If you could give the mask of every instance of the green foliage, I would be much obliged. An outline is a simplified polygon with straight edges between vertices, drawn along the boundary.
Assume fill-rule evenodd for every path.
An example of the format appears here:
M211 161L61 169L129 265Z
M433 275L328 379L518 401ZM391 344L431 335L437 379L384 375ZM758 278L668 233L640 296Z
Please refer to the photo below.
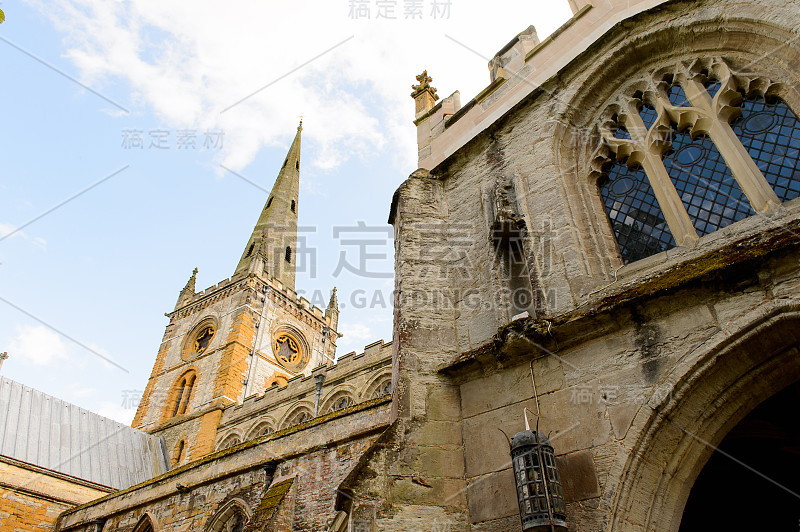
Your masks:
M1 23L5 21L5 17L4 13L0 8L0 23Z

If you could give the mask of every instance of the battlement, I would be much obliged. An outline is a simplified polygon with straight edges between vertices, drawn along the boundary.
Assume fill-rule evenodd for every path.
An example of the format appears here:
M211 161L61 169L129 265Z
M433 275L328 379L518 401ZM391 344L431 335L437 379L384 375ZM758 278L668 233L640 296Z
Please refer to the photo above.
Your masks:
M336 363L327 363L314 368L310 376L298 375L292 378L282 388L276 385L267 389L262 393L249 396L242 403L227 407L223 413L219 428L220 434L230 432L232 427L248 426L268 419L275 424L275 430L279 430L286 415L290 414L298 405L315 406L327 410L330 398L346 395L356 404L372 398L378 386L391 378L392 343L379 340L366 346L361 353L351 352L337 359ZM319 403L315 405L317 378L324 374ZM246 430L242 429L242 437L246 436ZM319 416L327 413L319 410Z
M424 80L414 94L416 109L414 123L417 127L418 155L418 168L432 170L539 88L620 21L662 3L667 0L612 0L592 4L584 0L568 0L574 15L546 38L540 41L532 25L516 36L488 62L490 84L462 107L458 91L436 102L435 92Z
M267 278L259 277L257 279L289 302L310 313L313 317L322 322L326 322L325 310L314 305L306 298L297 294L295 290L286 286L278 279L274 277ZM248 273L239 273L205 289L197 293L182 306L172 313L191 307L196 304L205 299L216 295L221 291L231 287L235 283L247 278Z

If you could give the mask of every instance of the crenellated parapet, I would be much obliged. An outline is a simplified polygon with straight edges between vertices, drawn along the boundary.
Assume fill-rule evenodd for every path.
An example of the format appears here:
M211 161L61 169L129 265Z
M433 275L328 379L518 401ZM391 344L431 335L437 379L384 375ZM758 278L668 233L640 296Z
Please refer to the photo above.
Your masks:
M366 402L391 393L391 368L392 344L380 340L366 346L361 353L352 352L338 358L335 363L327 363L314 368L311 375L298 375L288 380L284 386L273 385L260 394L248 397L240 404L231 405L224 410L220 421L215 449L219 449L272 432L277 431Z

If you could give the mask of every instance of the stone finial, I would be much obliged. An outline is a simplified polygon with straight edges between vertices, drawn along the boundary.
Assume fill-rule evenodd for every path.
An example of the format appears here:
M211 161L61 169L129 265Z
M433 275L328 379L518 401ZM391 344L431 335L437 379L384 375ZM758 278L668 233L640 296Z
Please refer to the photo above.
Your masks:
M198 269L194 267L192 274L190 278L187 282L185 286L181 291L177 300L175 308L176 310L190 301L196 294L196 274L198 273Z
M337 289L335 286L332 290L332 292L331 297L327 308L333 308L338 310L338 306Z
M411 93L411 97L415 98L421 94L425 91L432 91L434 98L438 100L438 96L436 94L436 89L430 85L432 78L427 74L427 70L423 70L422 74L416 76L416 80L420 83L416 85L412 85L413 92Z
M186 291L191 291L192 294L194 294L196 289L196 275L198 272L198 268L195 267L192 272L191 276L183 290Z
M330 319L330 326L334 331L337 330L338 324L339 309L338 304L337 293L337 289L335 286L332 291L331 297L328 305L325 311L325 316Z
M413 91L410 96L415 100L416 106L416 114L418 115L434 107L438 97L435 88L430 85L432 78L427 74L427 70L423 70L422 74L416 76L416 78L419 83L412 86Z
M5 360L8 359L9 356L8 356L7 352L2 352L4 353L0 353L0 368L2 368L2 365Z

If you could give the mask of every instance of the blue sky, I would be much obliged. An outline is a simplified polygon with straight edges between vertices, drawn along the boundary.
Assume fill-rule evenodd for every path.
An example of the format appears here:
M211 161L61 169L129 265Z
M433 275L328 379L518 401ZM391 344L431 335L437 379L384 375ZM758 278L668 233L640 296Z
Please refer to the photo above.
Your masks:
M1 2L7 21L0 26L0 100L3 104L0 132L0 350L10 352L1 374L126 423L135 413L128 398L145 387L170 312L193 267L199 267L198 290L231 276L289 145L301 114L304 120L301 175L300 224L315 256L315 271L298 272L297 289L318 304L338 285L341 305L339 355L380 339L391 340L392 243L386 222L393 190L416 168L411 83L427 67L441 98L458 89L465 104L488 83L487 60L519 31L534 23L541 39L570 17L566 0L470 2L438 2L438 16L433 18L434 0L424 0L415 18L405 19L406 0L396 0L395 19L379 18L376 1L244 2L223 6L209 2L112 2L105 0ZM362 250L380 257L367 259L361 272L340 266L360 264ZM346 242L355 239L383 240L362 249ZM359 19L350 7L362 5ZM373 231L358 231L361 222Z

